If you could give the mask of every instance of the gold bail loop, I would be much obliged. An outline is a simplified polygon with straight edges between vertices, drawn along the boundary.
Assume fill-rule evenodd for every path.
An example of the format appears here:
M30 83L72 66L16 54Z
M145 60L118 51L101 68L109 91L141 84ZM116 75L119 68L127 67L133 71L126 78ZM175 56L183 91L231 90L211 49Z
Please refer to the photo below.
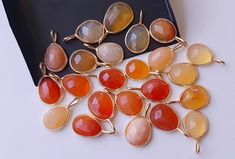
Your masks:
M112 65L107 63L97 62L98 67L99 66L102 66L110 68L112 67Z
M196 153L200 153L200 146L198 138L196 141L195 147Z
M78 38L76 34L75 34L68 36L63 39L64 43L65 42L76 39Z
M61 79L59 76L54 73L50 72L48 75L52 78L56 79L58 81L62 80Z
M175 104L177 104L179 103L179 101L169 101L165 103L168 105Z
M101 44L106 37L107 37L109 33L106 29L105 32L103 36L99 39L98 44Z
M51 35L52 42L55 43L57 42L57 33L56 32L52 30L50 33Z
M81 99L82 98L75 98L68 104L67 109L71 109L76 105L79 103L80 103Z
M176 39L178 42L172 50L174 52L184 47L187 47L188 45L186 41L178 37L176 37Z
M47 70L45 65L44 62L41 62L39 65L40 70L43 76L47 74Z
M92 50L95 50L98 49L93 46L86 43L83 44L83 45L88 48Z
M107 119L104 121L108 122L111 127L111 130L102 130L102 133L109 134L115 134L116 133L116 129L114 125L113 124L110 119Z
M221 64L225 65L225 62L224 61L219 59L213 58L213 61L219 64Z
M149 110L151 106L151 103L149 103L145 112L144 117L146 118L148 114Z
M129 90L140 91L142 89L140 88L127 87L126 89Z
M139 24L143 24L143 11L142 10L140 11Z

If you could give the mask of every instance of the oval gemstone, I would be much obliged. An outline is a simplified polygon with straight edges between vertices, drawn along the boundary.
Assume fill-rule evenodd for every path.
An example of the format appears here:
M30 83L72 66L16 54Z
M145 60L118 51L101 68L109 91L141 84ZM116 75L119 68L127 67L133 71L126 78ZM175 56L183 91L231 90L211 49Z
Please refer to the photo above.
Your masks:
M171 81L176 84L179 85L183 86L190 85L194 84L196 82L198 75L196 67L191 64L187 63L179 63L181 64L177 64L173 65L171 69L168 74Z
M129 50L135 53L141 53L145 51L148 47L150 38L149 35L149 33L146 27L142 24L137 24L130 28L126 35L125 42L126 45Z
M78 50L74 52L70 57L70 63L71 67L75 72L80 73L86 73L92 71L96 68L97 60L95 56L90 52L85 50Z
M44 59L45 67L46 65L47 69L53 72L58 72L64 69L66 65L68 60L66 55L63 49L62 48L62 47L55 43L52 44L47 48Z
M150 118L151 123L157 128L166 131L172 131L177 129L179 124L179 120L178 117L174 111L168 106L164 104L159 104L155 106L154 106L151 111L149 116Z
M147 119L143 117L139 117L131 121L127 126L125 131L125 135L126 139L131 145L136 146L142 146L147 144L151 136L151 132L152 130L150 124Z
M166 19L160 18L158 19L157 19L151 23L149 30L152 37L152 38L161 43L168 43L174 40L176 36L177 32L175 27L173 23Z
M43 119L44 126L48 129L51 130L56 131L54 130L58 130L60 129L64 126L68 119L70 114L69 110L65 107L55 107L51 109L45 114L45 115Z
M153 51L151 51L148 57L148 61L149 65L151 68L152 69L156 71L162 71L168 67L166 66L168 66L172 63L174 58L174 54L172 50L170 48L166 47L163 47L156 49Z
M130 6L122 2L119 2L112 4L107 11L104 18L104 25L108 32L115 33L119 32L125 29L132 21L134 17L134 14Z
M143 108L143 102L141 96L133 92L129 91L121 91L123 92L119 92L116 96L116 101L115 101L117 106L120 111L126 115L131 116L137 115L140 114Z
M122 47L116 43L108 42L109 43L104 43L100 45L97 49L97 55L99 58L101 60L106 63L113 65L117 65L118 64L122 61L124 54Z
M91 113L96 117L102 120L105 120L111 118L113 114L113 111L114 107L112 99L109 94L106 93L101 91L97 91L90 96L88 100L88 106Z
M207 119L201 112L197 111L192 111L188 113L184 119L184 128L189 136L194 137L192 138L199 139L201 137L207 132L208 128L208 123Z
M84 22L78 27L78 28L76 32L78 37L82 42L92 44L97 43L102 37L104 33L104 28L102 24L96 20L88 20Z
M80 115L76 117L73 121L72 125L74 132L78 134L79 135L86 137L93 137L97 136L102 132L102 128L99 122L96 120L87 115Z
M207 91L204 87L197 85L195 85L185 90L182 94L180 99L180 103L184 108L196 110L200 109L208 105L209 101L209 95Z
M64 89L71 94L76 97L83 97L87 95L90 91L91 87L89 80L83 76L76 74L70 74L65 76L64 76L61 81Z
M150 70L146 63L143 62L143 61L136 59L129 61L127 65L126 66L125 70L128 77L134 80L141 80L146 79L149 75Z
M47 77L43 77L40 81L38 86L39 88L39 95L42 101L46 103L47 104L56 104L60 100L62 96L61 89L59 85L56 81L57 80L55 80L50 77L46 76Z
M142 94L147 98L153 101L161 101L165 99L169 96L170 92L170 88L168 84L164 81L159 79L153 79L148 81L142 85L141 90Z
M189 59L192 64L199 65L203 65L211 63L213 60L213 55L210 49L206 46L202 44L193 44L195 45L190 46L188 50L188 53L187 54Z
M120 70L113 68L109 69L108 69L101 71L101 73L99 75L99 80L102 85L108 89L112 90L116 90L119 89L125 85L126 81L125 76Z

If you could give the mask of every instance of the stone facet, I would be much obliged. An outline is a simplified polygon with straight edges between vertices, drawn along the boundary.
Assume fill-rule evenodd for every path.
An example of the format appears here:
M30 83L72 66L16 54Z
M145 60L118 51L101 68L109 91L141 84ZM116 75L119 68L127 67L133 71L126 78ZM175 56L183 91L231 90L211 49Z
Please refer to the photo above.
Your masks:
M170 88L168 84L164 81L160 79L153 79L148 81L142 85L141 90L142 94L147 98L153 101L161 101L165 99L169 96L170 92Z
M91 113L96 117L102 120L105 120L111 118L113 114L113 111L114 107L113 102L110 96L110 95L105 92L99 91L97 91L90 96L88 100L88 106Z
M133 52L136 53L141 53L145 51L148 47L150 39L148 29L142 24L139 24L132 26L127 33L125 40L125 43L128 49Z
M123 50L121 46L115 43L109 42L108 43L104 43L100 45L97 49L97 55L101 61L102 60L104 63L111 64L113 67L113 65L117 65L118 64L122 61L124 54Z
M97 136L102 133L102 128L99 122L96 120L87 115L80 115L76 117L73 121L72 125L74 132L78 134L79 135L86 137L93 137Z
M213 55L210 49L206 46L202 44L193 44L195 45L190 46L188 50L188 53L187 54L189 59L192 64L199 65L203 65L211 63L213 60Z
M200 138L207 132L208 128L208 123L207 119L201 112L197 111L192 111L190 112L185 116L184 121L184 128L189 136L190 136L195 139L199 139Z
M157 19L151 23L149 30L152 37L154 39L159 42L164 43L168 43L174 40L176 36L177 32L175 26L174 27L173 23L166 19L160 18L158 19Z
M179 63L181 64L177 64L173 65L171 69L168 74L171 81L176 84L182 86L191 85L195 83L198 77L198 75L196 67L191 64L187 63Z
M108 89L113 90L115 90L119 89L125 85L126 81L125 76L120 70L113 68L109 69L108 69L101 71L101 73L99 75L99 81L101 84L102 85Z
M88 20L84 22L77 28L77 29L76 33L78 37L82 42L92 44L97 43L102 37L104 33L104 29L103 25L99 22L95 20Z
M172 50L170 48L166 47L163 47L156 49L149 54L148 59L149 66L150 66L152 70L157 71L162 71L168 67L166 66L168 66L172 63L174 58L174 54Z
M123 92L119 92L116 96L116 105L120 111L126 115L131 116L137 115L140 114L143 108L143 102L141 96L131 91L121 91Z
M66 55L63 49L62 48L62 47L55 43L52 44L47 48L44 59L45 66L48 67L46 68L53 72L58 72L62 70L63 70L66 65L68 60Z
M134 17L134 14L131 8L126 4L122 2L118 2L113 4L112 4L107 11L104 18L104 25L108 32L115 33L119 32L125 29L132 21Z
M177 129L179 124L179 120L175 112L168 106L164 104L159 104L155 106L154 106L151 111L149 117L151 122L155 127L164 131L173 131Z
M69 110L65 107L55 107L51 109L50 109L45 115L43 119L44 126L48 129L53 131L61 129L65 124L66 123L68 119L70 114Z
M67 75L63 77L61 82L64 89L71 94L76 97L83 97L87 95L90 91L91 87L89 80L83 76L76 74L71 74Z
M149 122L146 118L142 117L138 117L130 122L127 126L125 131L125 135L126 139L131 145L136 146L142 146L147 144L151 136L151 132L152 130Z
M50 77L46 76L47 77L43 77L40 81L38 85L39 89L39 95L42 101L46 103L47 104L56 104L61 99L62 95L61 89L59 85L56 81L57 80L55 80Z
M146 79L149 75L150 70L148 66L142 61L137 59L136 59L129 61L127 65L126 66L125 70L128 77L134 80L141 80Z
M90 52L85 50L78 50L74 52L70 57L70 63L71 67L75 72L80 73L86 73L92 71L96 68L97 60L95 56Z
M196 110L200 109L208 105L209 101L209 95L207 91L204 87L197 85L195 85L185 90L182 94L180 99L180 103L184 108Z

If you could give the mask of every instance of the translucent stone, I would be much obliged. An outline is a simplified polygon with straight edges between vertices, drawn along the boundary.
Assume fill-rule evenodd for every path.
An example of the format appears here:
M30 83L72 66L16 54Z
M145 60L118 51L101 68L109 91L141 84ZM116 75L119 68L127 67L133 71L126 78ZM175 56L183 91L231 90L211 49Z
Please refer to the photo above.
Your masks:
M59 71L63 70L66 65L68 60L66 55L63 49L62 48L62 47L55 43L52 44L47 48L44 59L45 66L51 71L55 72L59 72Z
M143 61L136 59L129 61L126 66L125 70L128 77L134 80L141 80L145 79L149 76L150 70L148 66Z
M110 42L108 43L104 43L100 45L97 49L97 55L99 58L101 60L106 63L113 65L111 66L119 64L122 61L124 54L123 50L121 46L115 43Z
M78 27L78 28L76 32L78 36L78 37L82 42L87 43L94 44L92 43L97 43L102 37L104 33L104 29L103 25L99 22L95 20L88 20L84 22Z
M149 122L146 118L142 117L137 117L139 118L136 118L129 123L126 128L125 133L126 140L132 145L135 146L142 146L147 144L151 136L151 134L152 130Z
M188 57L192 64L199 65L203 65L211 63L213 60L213 55L210 49L206 46L202 44L195 44L191 46L190 46L188 50L188 54L187 52Z
M172 50L170 48L166 47L163 47L156 49L153 51L151 51L148 57L148 61L149 65L151 68L152 69L156 71L162 71L168 67L166 66L168 66L172 63L174 58L174 54Z
M198 75L196 67L191 64L187 63L179 63L181 64L177 64L173 65L171 69L168 74L171 81L176 84L182 86L191 85L195 83L198 77Z
M128 49L134 53L141 53L145 51L148 47L150 38L149 35L149 33L146 27L142 24L137 24L130 28L126 35L125 42L126 45Z
M161 18L160 18L158 19L157 19L151 23L149 30L152 37L152 38L161 43L168 43L174 40L176 36L177 32L177 31L174 25L169 20Z
M105 120L111 118L113 114L113 111L114 107L112 99L110 95L106 93L101 91L97 91L90 96L88 100L88 107L92 114L96 117L102 120Z
M150 120L153 125L159 129L166 131L172 131L177 129L179 124L179 120L178 117L174 111L168 106L164 104L159 104L155 106L151 109L151 111L149 115Z
M141 96L131 91L122 91L117 94L115 99L116 105L120 111L126 115L131 116L137 115L140 114L143 108L143 102Z
M71 67L75 72L80 73L86 73L92 71L96 68L97 60L95 56L90 52L85 50L78 50L74 52L70 57L70 63Z
M195 85L185 90L182 94L180 99L180 103L184 108L196 110L200 109L208 105L209 101L209 95L207 91L204 87L197 85Z
M65 124L66 123L68 119L70 114L69 110L65 107L55 107L51 109L50 109L45 115L43 119L44 126L48 129L53 131L61 129Z
M201 112L197 111L192 111L190 112L185 116L184 121L184 128L189 136L194 137L192 138L198 139L202 137L207 132L208 128L208 123L207 119Z
M132 21L134 17L134 14L132 10L129 5L126 4L122 2L119 2L112 4L107 11L104 18L104 25L108 32L115 33L119 32L125 29Z
M67 75L63 77L61 82L64 89L71 94L76 97L83 97L87 95L90 91L91 87L89 80L83 76L75 74L71 74Z

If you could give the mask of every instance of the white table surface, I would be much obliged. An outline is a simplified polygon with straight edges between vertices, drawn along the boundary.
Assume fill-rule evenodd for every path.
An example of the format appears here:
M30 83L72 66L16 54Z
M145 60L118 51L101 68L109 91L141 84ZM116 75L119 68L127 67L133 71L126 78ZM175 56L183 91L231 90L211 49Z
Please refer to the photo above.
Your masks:
M34 86L29 72L20 50L9 26L1 1L0 6L0 93L0 159L67 159L65 158L98 159L104 158L115 159L125 158L146 159L156 158L167 159L189 159L193 158L208 159L235 159L235 44L235 22L234 18L235 12L234 8L235 4L233 0L172 0L172 6L178 21L179 27L183 38L187 40L189 44L198 42L206 44L213 50L216 57L222 59L227 62L225 66L217 64L199 68L200 76L198 83L208 88L212 98L210 105L202 112L209 118L209 132L201 142L201 152L199 155L194 152L194 140L185 137L177 132L171 133L167 133L154 129L151 142L146 147L140 148L136 148L129 145L125 140L123 132L126 125L131 118L118 113L115 122L118 132L115 136L103 135L96 139L88 139L79 137L72 132L71 125L71 120L65 128L61 131L56 133L48 132L42 125L42 120L43 113L50 108L40 102L38 96L36 87ZM72 116L87 112L87 100L85 99L73 112ZM176 62L184 61L185 57L186 49L183 49L177 56ZM173 86L174 89L172 99L177 98L182 90L180 87ZM187 111L178 106L174 106L180 114L182 118ZM93 78L92 82L95 90L101 89ZM147 59L147 55L143 55L137 58ZM70 96L62 103L67 103L71 98ZM129 86L140 83L128 82ZM121 69L128 62L125 61L120 67Z

